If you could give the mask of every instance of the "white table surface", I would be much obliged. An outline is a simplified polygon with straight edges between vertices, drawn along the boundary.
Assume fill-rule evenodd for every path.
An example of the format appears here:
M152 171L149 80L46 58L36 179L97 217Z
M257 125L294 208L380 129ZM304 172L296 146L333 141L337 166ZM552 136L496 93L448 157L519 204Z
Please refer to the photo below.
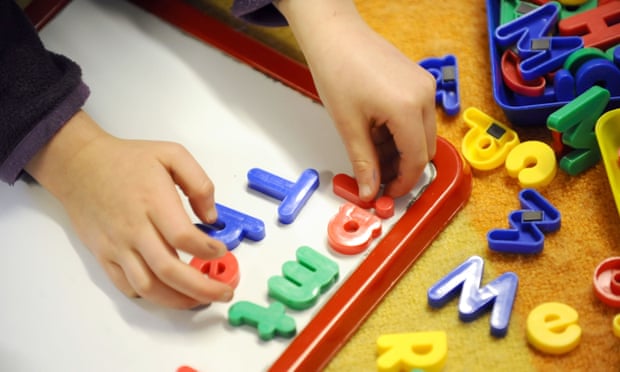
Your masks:
M0 234L4 253L0 262L0 293L2 300L0 323L0 371L175 371L180 365L189 365L201 371L264 371L289 344L284 338L262 343L253 328L228 326L226 313L234 301L247 300L267 307L267 278L279 274L282 263L294 259L297 246L308 245L338 262L341 271L340 284L363 257L335 257L327 248L326 235L327 223L343 201L332 194L330 180L335 173L351 173L345 152L324 108L303 95L196 40L125 1L74 0L43 30L41 36L48 49L70 56L82 66L84 79L93 91L85 108L105 129L120 137L177 141L186 146L215 182L217 202L264 220L267 238L257 243L242 242L234 251L240 263L241 280L233 302L195 311L180 311L161 308L141 300L129 299L116 290L87 248L78 240L61 205L41 187L18 182L15 186L0 185ZM292 225L282 225L277 222L277 201L247 190L246 172L255 166L294 181L306 167L320 171L321 185ZM339 284L334 285L313 309L290 313L300 330ZM399 215L384 223L384 232ZM396 209L403 210L403 202Z

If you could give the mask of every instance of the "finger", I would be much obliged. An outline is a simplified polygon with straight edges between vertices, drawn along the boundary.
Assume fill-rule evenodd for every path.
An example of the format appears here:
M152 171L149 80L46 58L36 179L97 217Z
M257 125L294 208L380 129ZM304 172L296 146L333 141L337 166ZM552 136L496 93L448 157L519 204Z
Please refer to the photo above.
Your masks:
M193 308L202 303L195 299L185 295L164 284L149 268L138 252L134 251L128 251L123 260L122 267L128 282L136 293L143 298L158 305L172 308L183 309Z
M195 226L190 219L183 206L178 194L171 184L169 191L160 192L158 202L151 205L148 213L148 217L158 233L165 240L166 244L176 249L181 250L191 255L206 259L213 259L223 256L227 250L226 246L220 241L209 236Z
M379 161L373 141L371 130L356 131L352 130L346 133L342 133L342 136L345 141L346 148L353 170L354 175L357 181L360 198L365 201L371 200L378 192L380 184ZM341 127L356 128L356 124L352 126L339 126Z
M427 152L429 161L433 159L435 155L436 151L437 132L436 117L436 111L434 105L426 105L423 110L423 120L424 132L426 140Z
M420 111L417 115L408 115L402 118L398 118L388 124L389 127L397 128L393 132L394 140L400 156L397 176L386 186L385 193L390 196L398 197L407 193L414 187L423 171L428 161L428 151L426 143L426 136L420 133L419 130L423 119Z
M216 222L217 218L217 212L215 207L214 190L214 185L204 170L187 150L182 146L175 144L171 144L169 153L164 159L164 164L175 182L187 197L194 212L203 222L210 223Z
M109 261L103 263L101 265L106 273L113 283L117 289L121 291L124 295L130 298L135 298L140 297L129 282L126 277L124 272L120 266L113 262Z
M358 184L359 195L362 200L367 201L373 199L379 190L381 177L378 164L378 159L375 148L370 141L365 140L351 144L348 150L353 169L354 174Z
M166 247L166 242L157 236L157 231L152 231L151 233L142 235L137 248L145 262L157 279L170 288L188 297L196 300L203 305L215 301L229 301L233 295L233 289L229 286L220 282L210 279L198 270L179 260L175 255L171 253L172 247Z
M434 157L436 150L437 122L436 121L437 114L436 107L436 92L437 86L435 77L429 72L425 70L422 71L427 77L426 81L420 81L421 87L418 92L426 95L421 98L422 106L422 124L424 128L424 132L425 136L429 162Z

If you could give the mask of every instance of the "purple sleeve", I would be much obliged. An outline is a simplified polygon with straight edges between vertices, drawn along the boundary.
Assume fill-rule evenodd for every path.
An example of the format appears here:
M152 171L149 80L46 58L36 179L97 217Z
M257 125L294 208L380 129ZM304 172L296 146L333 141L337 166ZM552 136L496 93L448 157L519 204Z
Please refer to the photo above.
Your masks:
M287 26L287 21L272 3L274 0L234 0L231 11L234 16L242 19L250 23L265 26L269 26L273 27L280 26Z
M65 57L45 50L34 28L13 0L0 0L0 180L13 185L27 163L83 105L89 94L89 89L82 81L80 68L76 63Z

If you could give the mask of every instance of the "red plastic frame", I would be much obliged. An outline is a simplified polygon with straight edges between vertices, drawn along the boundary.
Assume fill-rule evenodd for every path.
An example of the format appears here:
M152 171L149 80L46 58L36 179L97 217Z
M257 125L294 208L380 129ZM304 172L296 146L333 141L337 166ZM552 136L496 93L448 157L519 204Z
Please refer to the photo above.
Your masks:
M270 371L294 370L299 371L311 371L322 370L376 307L389 291L407 271L467 201L471 192L472 183L470 170L458 152L446 139L438 138L437 151L433 162L437 170L436 178L426 189L412 207L408 209L394 226L378 243L368 256L349 277L296 337L271 367Z
M28 6L24 8L24 12L34 25L37 31L41 30L51 19L71 1L69 0L32 0Z
M472 182L469 168L455 148L446 139L438 138L436 155L433 162L437 170L436 178L425 190L412 208L408 209L400 219L334 294L273 364L269 371L293 370L298 371L315 371L324 368L376 307L467 201L471 192ZM307 66L296 61L207 15L181 0L129 0L183 30L295 89L316 101L320 101ZM42 27L70 0L34 0L26 10L38 30Z
M227 53L233 57L276 79L316 101L320 100L311 75L307 66L240 32L234 30L224 23L200 11L185 1L181 0L128 0L203 41Z

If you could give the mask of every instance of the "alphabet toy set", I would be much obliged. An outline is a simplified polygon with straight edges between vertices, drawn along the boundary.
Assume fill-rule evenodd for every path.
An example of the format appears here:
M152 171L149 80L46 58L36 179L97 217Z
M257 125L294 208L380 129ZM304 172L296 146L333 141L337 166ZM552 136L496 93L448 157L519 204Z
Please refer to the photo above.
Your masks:
M380 199L366 205L358 199L354 180L343 174L333 178L334 193L345 200L325 232L327 244L339 255L368 254L359 267L346 279L305 328L298 330L295 325L295 312L288 316L287 310L307 309L315 305L319 296L340 279L337 262L304 245L296 251L296 261L283 262L282 275L275 275L264 286L270 303L265 306L241 300L230 307L228 319L231 325L256 331L262 341L277 337L292 338L289 345L269 370L320 370L338 351L400 277L407 271L444 225L466 201L471 189L471 176L468 166L483 172L503 167L522 187L519 197L520 208L508 213L508 228L496 228L487 233L488 248L496 252L535 255L544 250L544 242L560 230L561 212L539 192L551 183L559 170L577 176L603 160L617 207L620 212L620 1L616 0L486 0L493 96L510 124L521 126L547 126L554 140L551 145L538 141L522 141L514 129L475 107L464 109L463 118L468 128L458 151L440 137L437 156L433 161L438 175L389 232L383 231L381 220L394 214L393 200ZM429 307L442 308L460 293L458 309L460 319L467 322L475 320L485 311L491 310L490 332L493 337L505 337L519 281L516 274L508 271L481 287L484 260L478 256L472 256L438 280L427 292ZM440 371L445 365L449 336L443 331L381 335L377 341L377 368L381 371L415 370ZM528 343L543 353L560 354L570 352L579 344L581 333L578 313L568 305L546 301L532 309L527 319L526 332ZM312 169L297 182L286 181L259 169L247 175L250 187L282 201L277 215L283 224L291 224L316 186ZM461 113L458 62L453 54L419 61L420 65L435 77L437 85L436 102L450 117ZM306 67L288 63L282 68L270 68L267 62L250 56L263 54L237 51L240 43L224 42L224 49L313 98L318 99ZM206 233L218 234L232 250L243 238L261 240L265 230L248 216L228 217L226 208L218 205L218 212L228 221L217 226L200 226ZM620 309L620 257L609 257L596 267L592 278L594 294L606 305ZM192 261L194 266L209 275L218 275L232 285L238 282L238 275L223 275L223 267L236 267L230 257L223 257L223 264ZM612 333L620 338L620 313L611 322ZM261 47L245 43L242 48L253 50ZM374 238L378 244L371 250L366 250Z
M620 42L620 2L613 0L566 0L562 1L536 0L529 2L514 0L487 0L488 29L494 96L511 123L519 125L544 125L549 115L581 94L595 84L610 90L611 96L608 109L620 108L620 60L616 47Z
M489 250L515 254L536 254L543 250L545 234L559 231L561 222L560 212L537 191L552 182L558 167L570 175L579 175L603 159L617 207L620 213L620 89L620 1L584 0L551 2L546 0L523 1L515 0L488 0L487 5L494 97L510 122L516 125L546 125L554 138L553 147L539 141L520 142L517 132L473 106L465 110L462 116L469 129L462 141L461 152L466 160L473 168L485 171L504 166L511 177L517 178L522 190L519 195L522 209L509 213L510 229L492 229L487 235ZM462 321L473 321L483 311L491 308L491 335L502 338L506 333L519 278L513 273L505 273L480 289L483 259L474 255L428 289L428 302L431 307L441 307L460 293L459 316ZM412 370L439 371L444 367L447 350L445 332L421 332L382 336L377 343L378 358L377 366L380 371ZM568 305L552 302L541 304L531 311L527 320L527 340L535 348L550 355L571 352L579 343L581 336L577 312ZM608 306L620 308L620 257L609 257L594 270L593 289L597 297ZM442 70L436 66L438 60L456 66L456 61L450 57L420 62L437 78L437 101L449 115L455 115L457 105L448 98L458 98L458 88L451 88L451 94L446 94L446 78L456 77L456 67ZM616 336L620 331L618 324L619 314L612 320L611 329Z
M301 370L316 369L326 365L333 356L377 305L392 286L413 264L444 226L468 199L471 189L471 174L456 149L443 138L439 138L430 178L416 197L414 207L409 207L386 233L382 227L384 221L395 214L394 200L384 196L366 204L359 199L357 186L353 178L344 174L337 174L332 179L333 193L344 200L323 231L310 233L326 234L326 242L334 256L329 257L308 246L297 248L295 260L283 261L280 274L271 276L264 285L269 304L261 304L239 299L228 308L228 321L230 325L256 333L259 339L268 341L274 338L292 338L290 344L269 369L275 371L296 369ZM260 220L218 204L218 221L212 225L197 225L204 232L223 241L230 250L223 258L207 261L195 257L189 262L192 266L209 276L235 287L242 276L233 251L245 240L261 240L266 236L264 224ZM255 168L248 171L248 186L282 201L278 208L278 218L283 224L292 223L305 204L312 201L311 196L318 186L317 172L311 169L305 170L296 182L287 181L262 169ZM303 329L297 329L295 313L309 309L316 305L318 298L338 281L342 281L336 291L323 305ZM366 255L358 266L347 278L341 279L337 257L362 254ZM190 366L182 366L177 371L193 371ZM374 240L377 245L368 249Z
M504 159L506 168L511 176L517 176L522 186L540 188L546 186L555 175L555 155L559 160L559 168L571 175L578 175L603 160L617 208L620 213L620 0L567 0L563 1L533 0L529 2L514 0L495 1L489 0L487 5L494 97L512 123L518 125L546 125L553 135L553 152L540 144L528 154L518 155L519 161L515 162L513 152L526 142L519 144L515 133L504 127L501 132L491 130L489 125L473 149L465 139L463 145L465 155L473 167L483 169L468 153L494 155L497 167ZM524 210L511 213L509 219L512 230L493 230L487 235L490 249L515 253L538 253L542 248L545 233L558 230L560 223L559 212L542 198L536 203L532 198L524 199L525 195L537 195L524 189L520 196ZM611 307L620 307L620 288L618 284L620 269L620 257L611 257L596 267L594 275L594 290L600 300ZM542 213L534 215L527 211L534 203Z
M552 132L554 140L554 151L560 159L560 168L572 175L581 173L603 159L618 211L620 212L620 136L620 122L620 0L565 0L561 1L533 0L529 2L517 0L487 0L489 40L494 97L510 122L516 125L546 125ZM548 149L539 149L538 153L549 153Z

